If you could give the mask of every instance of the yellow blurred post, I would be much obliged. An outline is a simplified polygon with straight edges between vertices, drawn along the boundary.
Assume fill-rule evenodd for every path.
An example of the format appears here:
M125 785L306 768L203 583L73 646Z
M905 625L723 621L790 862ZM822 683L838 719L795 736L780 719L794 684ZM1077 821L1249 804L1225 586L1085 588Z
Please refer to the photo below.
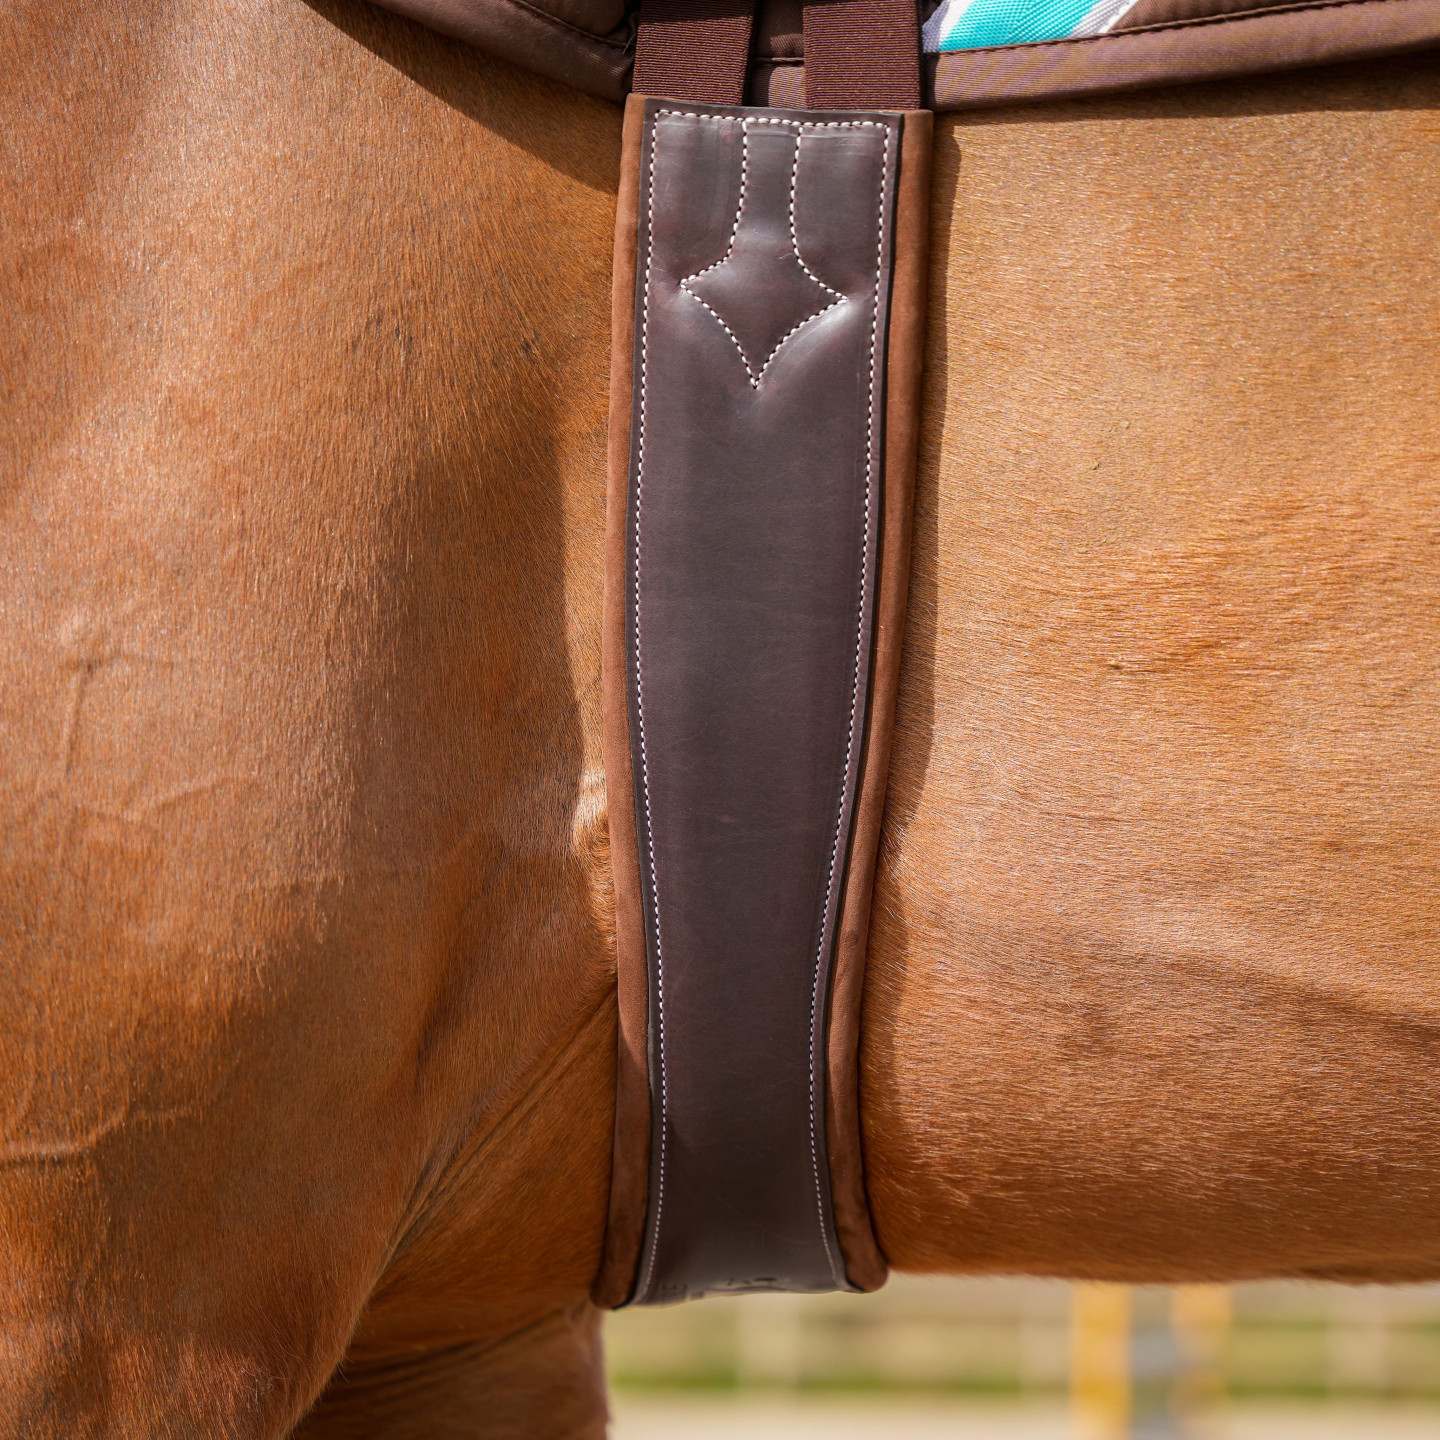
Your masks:
M1186 1440L1216 1440L1224 1434L1226 1393L1225 1364L1232 1322L1232 1300L1230 1288L1222 1285L1181 1285L1174 1288L1171 1299L1171 1327L1178 1359L1171 1397L1171 1411L1176 1421L1178 1434Z
M1071 1366L1070 1385L1073 1440L1128 1440L1131 1424L1131 1294L1128 1286L1102 1283L1075 1283L1071 1288Z

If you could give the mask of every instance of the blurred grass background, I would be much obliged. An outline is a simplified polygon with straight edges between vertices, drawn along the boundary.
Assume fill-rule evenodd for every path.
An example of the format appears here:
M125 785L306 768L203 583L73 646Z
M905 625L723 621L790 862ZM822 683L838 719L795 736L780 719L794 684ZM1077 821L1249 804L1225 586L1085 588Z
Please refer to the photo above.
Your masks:
M801 1433L807 1415L828 1417L816 1432L835 1435L842 1416L867 1416L856 1435L1062 1435L1080 1440L1173 1436L1205 1440L1254 1434L1440 1437L1440 1286L1375 1287L1281 1284L1144 1288L1020 1280L921 1279L896 1275L877 1295L721 1297L676 1308L621 1311L606 1326L608 1361L617 1396L617 1440L630 1436ZM1277 1430L1254 1417L1283 1414L1292 1418ZM719 1430L706 1427L705 1415L730 1414ZM645 1415L670 1417L646 1429Z

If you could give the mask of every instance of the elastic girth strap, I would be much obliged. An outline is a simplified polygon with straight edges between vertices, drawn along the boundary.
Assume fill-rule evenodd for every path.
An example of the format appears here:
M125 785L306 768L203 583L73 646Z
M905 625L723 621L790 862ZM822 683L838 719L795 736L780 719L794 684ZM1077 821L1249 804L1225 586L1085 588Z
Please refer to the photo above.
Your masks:
M804 6L804 75L807 107L814 110L916 110L922 107L919 18L915 0L824 0Z
M913 0L819 0L804 7L805 100L812 110L917 110L923 105L918 9ZM756 8L755 0L643 0L637 37L633 89L638 93L700 103L742 105Z
M743 103L756 0L643 0L637 38L633 85L635 92L697 103L739 105Z

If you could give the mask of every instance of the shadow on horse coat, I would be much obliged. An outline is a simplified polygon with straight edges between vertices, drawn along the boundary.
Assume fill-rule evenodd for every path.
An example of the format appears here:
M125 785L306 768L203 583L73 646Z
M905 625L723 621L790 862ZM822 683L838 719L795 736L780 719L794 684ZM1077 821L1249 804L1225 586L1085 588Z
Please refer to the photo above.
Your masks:
M619 113L347 0L229 8L195 0L54 14L32 3L3 22L7 349L0 618L0 897L0 1436L599 1436L604 1412L596 1314L586 1299L600 1249L609 1168L614 1029L597 681L610 255ZM1435 69L1425 58L942 119L938 126L934 293L909 636L867 991L862 1080L869 1181L881 1242L898 1268L1176 1279L1285 1274L1402 1280L1439 1271L1433 946L1436 794Z

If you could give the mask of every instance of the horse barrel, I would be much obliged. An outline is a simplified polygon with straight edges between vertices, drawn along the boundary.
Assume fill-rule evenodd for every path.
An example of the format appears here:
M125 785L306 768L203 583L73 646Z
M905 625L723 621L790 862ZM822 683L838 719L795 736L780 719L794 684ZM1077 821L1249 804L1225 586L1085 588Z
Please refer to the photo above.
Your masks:
M627 106L616 235L604 683L621 1027L614 1165L606 1250L594 1297L603 1304L652 1303L729 1290L874 1288L886 1275L869 1217L860 1152L856 1076L859 998L905 610L924 298L931 112L1076 98L1420 51L1440 44L1440 0L1333 0L1303 5L1251 0L925 0L849 0L800 6L786 1L694 0L553 0L383 0L386 4L530 68Z

